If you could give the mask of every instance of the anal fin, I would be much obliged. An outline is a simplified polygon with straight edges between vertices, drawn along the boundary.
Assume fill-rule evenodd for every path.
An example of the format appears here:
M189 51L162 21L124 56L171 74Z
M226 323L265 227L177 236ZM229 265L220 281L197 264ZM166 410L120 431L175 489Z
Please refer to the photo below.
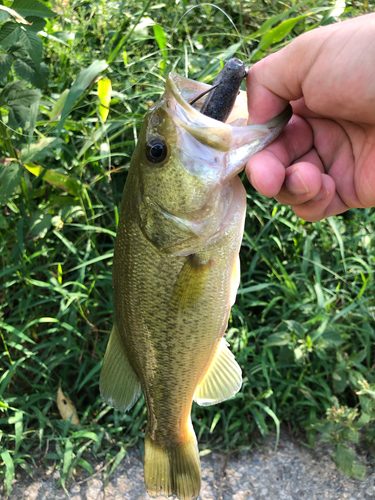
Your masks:
M199 385L194 396L194 400L201 406L208 406L216 404L225 400L233 396L240 390L242 383L242 371L228 347L228 343L222 339L215 357L210 367L202 381Z
M100 378L100 392L104 401L111 406L123 412L127 411L135 404L141 393L141 388L140 383L129 361L120 339L116 326L114 324L110 337L104 358Z

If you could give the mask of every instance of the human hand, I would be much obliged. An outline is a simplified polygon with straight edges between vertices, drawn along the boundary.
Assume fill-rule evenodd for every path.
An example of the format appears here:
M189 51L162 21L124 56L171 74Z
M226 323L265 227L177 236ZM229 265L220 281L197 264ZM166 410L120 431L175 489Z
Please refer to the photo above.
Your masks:
M263 195L276 198L280 203L290 205L297 216L309 221L317 221L329 216L341 213L351 208L375 207L375 14L369 14L358 18L310 31L297 38L287 47L255 64L250 70L247 79L247 88L250 123L264 123L280 113L290 100L294 111L292 119L277 139L265 149L252 157L247 163L246 171L252 185Z

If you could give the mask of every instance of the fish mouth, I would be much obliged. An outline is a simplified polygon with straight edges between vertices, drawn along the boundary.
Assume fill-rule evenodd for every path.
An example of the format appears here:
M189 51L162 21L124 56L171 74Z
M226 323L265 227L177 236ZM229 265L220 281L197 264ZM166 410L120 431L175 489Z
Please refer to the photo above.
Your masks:
M167 100L167 110L174 122L200 143L214 150L216 155L220 155L220 163L225 165L226 178L231 177L240 172L250 157L270 144L280 133L292 116L292 109L290 105L280 114L265 124L247 124L248 117L246 92L241 91L237 97L233 108L225 124L199 112L207 95L203 96L192 105L189 103L204 92L213 86L183 77L177 73L171 72L168 76L166 83L166 88L164 96Z

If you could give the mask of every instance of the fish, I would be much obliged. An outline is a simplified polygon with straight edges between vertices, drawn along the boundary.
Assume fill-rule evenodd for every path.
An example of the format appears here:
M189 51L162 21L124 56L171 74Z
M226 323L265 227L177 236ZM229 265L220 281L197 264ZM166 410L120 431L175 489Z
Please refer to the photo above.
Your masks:
M123 412L130 410L143 392L147 406L148 418L145 434L144 474L146 489L151 497L176 495L180 500L192 500L198 497L201 485L201 473L198 446L190 415L193 400L203 406L217 404L235 395L242 385L242 372L224 338L231 307L235 301L240 280L239 253L243 232L246 208L246 192L238 176L249 157L269 144L276 138L291 117L291 106L267 124L248 124L246 93L240 90L226 123L200 113L206 97L198 97L213 87L172 72L167 77L163 96L147 111L131 162L122 198L113 265L114 323L103 361L100 379L100 392L105 402Z

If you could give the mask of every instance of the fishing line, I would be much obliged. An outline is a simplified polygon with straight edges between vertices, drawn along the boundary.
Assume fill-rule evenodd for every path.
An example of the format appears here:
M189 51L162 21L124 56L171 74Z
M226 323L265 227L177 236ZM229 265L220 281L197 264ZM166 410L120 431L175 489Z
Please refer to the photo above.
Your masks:
M243 46L248 59L250 60L250 53L248 49L244 43L244 37L241 35L231 17L220 7L214 4L210 3L201 3L196 5L189 8L181 17L173 28L174 29L180 24L183 18L195 9L200 7L203 6L210 6L215 8L219 10L229 21L233 27L241 43L241 46ZM170 38L169 42L169 44L173 36L173 32Z
M7 124L4 121L0 120L0 124L1 122L6 128L10 130L16 134L21 135L19 136L29 137L29 134L24 134L13 129ZM37 137L38 137L37 134L32 138Z

